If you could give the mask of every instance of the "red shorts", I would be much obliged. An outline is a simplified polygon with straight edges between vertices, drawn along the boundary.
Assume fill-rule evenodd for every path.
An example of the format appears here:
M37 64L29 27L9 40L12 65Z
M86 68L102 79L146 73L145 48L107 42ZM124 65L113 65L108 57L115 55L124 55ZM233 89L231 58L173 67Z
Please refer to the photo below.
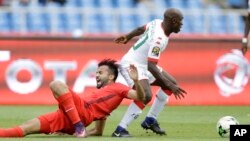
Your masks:
M60 109L57 110L57 111L39 116L38 118L40 121L40 127L41 125L40 131L41 133L45 133L47 134L57 132L61 132L69 134L73 134L74 132L74 128L70 120L64 112ZM90 111L84 107L84 101L81 100L80 96L77 95L72 92L72 96L78 112L82 122L83 122L85 126L88 126L93 120L94 119Z
M55 112L50 113L43 115L42 115L38 117L40 121L40 132L43 133L50 134L48 133L61 132L71 134L75 133L74 132L74 130L73 126L68 118L63 112L63 111L59 109Z

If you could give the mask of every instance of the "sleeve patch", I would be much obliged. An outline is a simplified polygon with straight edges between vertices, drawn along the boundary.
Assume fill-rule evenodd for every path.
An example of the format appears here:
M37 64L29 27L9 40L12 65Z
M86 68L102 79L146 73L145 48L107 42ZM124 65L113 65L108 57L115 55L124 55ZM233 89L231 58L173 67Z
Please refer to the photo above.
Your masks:
M156 46L154 47L153 48L151 54L153 56L158 57L160 53L160 48Z

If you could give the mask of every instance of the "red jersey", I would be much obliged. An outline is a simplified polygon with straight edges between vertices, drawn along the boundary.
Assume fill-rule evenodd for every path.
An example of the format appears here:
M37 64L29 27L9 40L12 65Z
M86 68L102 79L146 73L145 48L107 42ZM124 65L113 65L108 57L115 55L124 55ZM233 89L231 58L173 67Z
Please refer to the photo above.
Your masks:
M103 119L110 114L113 110L117 108L123 99L123 98L127 98L128 90L129 92L130 88L120 83L113 83L95 91L91 94L85 95L82 99L79 95L75 94L70 88L74 102L80 117L85 126L87 126L93 122L95 120ZM61 132L71 134L73 134L75 130L70 120L67 115L66 115L62 109L60 109L55 112L50 113L40 116L39 119L41 123L41 133L48 133Z
M119 106L123 99L123 98L127 98L128 90L132 89L127 86L120 83L114 83L106 86L95 91L91 94L89 94L83 97L84 108L88 109L89 113L90 112L93 119L94 120L102 119L109 115L110 115L111 112Z

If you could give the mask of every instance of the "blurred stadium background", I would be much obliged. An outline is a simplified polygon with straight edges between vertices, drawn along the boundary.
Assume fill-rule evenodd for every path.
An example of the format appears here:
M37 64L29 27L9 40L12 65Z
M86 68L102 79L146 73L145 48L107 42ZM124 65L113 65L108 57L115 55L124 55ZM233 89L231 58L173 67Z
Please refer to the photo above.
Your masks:
M81 96L95 89L95 81L94 76L97 62L104 58L113 58L119 60L122 56L136 40L133 40L126 45L117 45L112 41L116 36L130 31L136 27L144 24L155 18L161 18L165 8L174 7L180 9L184 15L184 24L180 34L176 34L170 38L169 46L161 56L159 64L177 79L179 83L188 93L185 99L177 100L172 96L169 102L169 107L164 109L159 118L162 128L167 128L168 136L161 136L162 140L166 137L168 141L185 140L191 141L210 140L216 141L229 140L220 138L215 129L216 123L219 118L226 115L231 115L235 117L243 124L249 124L250 84L244 84L240 85L240 92L228 96L223 95L214 80L214 74L218 58L234 49L240 49L244 28L244 20L247 14L247 0L242 0L0 0L0 106L0 127L9 127L17 125L29 119L57 109L57 102L53 97L48 86L49 82L55 79L59 79L66 82L76 92ZM127 108L126 106L120 106L111 116L102 140L114 140L110 136ZM140 127L140 123L145 116L148 106L143 114L129 129L136 136L132 140L156 140L160 137L152 134L147 135ZM24 138L28 140L44 140L45 137L35 136ZM222 75L234 78L235 69ZM125 99L122 105L127 105L130 101ZM233 85L226 83L230 88L235 89ZM152 86L153 94L158 89ZM249 51L245 58L250 59ZM97 136L89 139L97 140ZM57 140L53 137L48 140Z
M239 34L243 33L244 23L244 16L248 13L246 12L247 4L245 0L0 0L2 5L0 8L0 34L28 34L32 33L41 34L47 34L51 35L56 34L72 34L76 36L93 33L96 34L104 34L102 33L114 34L127 32L135 27L140 26L155 18L161 18L165 9L171 7L179 8L184 14L184 26L182 30L183 34L187 33L194 34Z
M171 98L169 105L250 105L249 97L250 86L243 84L239 86L240 92L234 95L228 96L222 95L214 80L214 73L216 69L216 62L218 58L233 49L239 49L241 46L241 40L244 30L244 20L247 14L247 0L0 0L0 62L1 66L0 75L0 104L56 104L56 102L50 93L48 86L49 82L55 79L59 79L64 81L72 87L74 91L82 94L91 92L95 85L94 75L96 67L96 62L104 58L113 58L119 60L121 57L136 40L133 40L125 45L118 45L113 42L113 39L120 34L126 33L138 26L142 26L154 18L162 18L163 13L166 8L173 7L180 9L184 15L184 23L180 34L171 35L169 46L161 56L160 65L176 78L182 87L188 92L188 96L181 101ZM235 70L228 73L231 78L234 78ZM235 89L234 85L226 84L230 88ZM153 93L158 89L153 87ZM249 52L245 55L249 59Z

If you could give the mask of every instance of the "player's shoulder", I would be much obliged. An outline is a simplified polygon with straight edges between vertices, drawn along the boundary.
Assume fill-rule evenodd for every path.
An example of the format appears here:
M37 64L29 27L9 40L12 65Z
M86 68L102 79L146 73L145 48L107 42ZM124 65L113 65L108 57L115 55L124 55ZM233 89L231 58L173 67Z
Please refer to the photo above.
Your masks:
M161 19L155 19L154 21L158 23L162 23L164 21Z
M129 87L127 85L123 84L120 82L115 82L114 85L114 87L119 87L117 86L124 87Z
M147 28L148 28L153 31L155 30L159 30L161 27L162 20L160 19L155 19L153 20L147 24Z
M121 93L125 91L129 91L131 88L126 85L119 82L114 82L116 83L113 83L109 89L118 93Z
M156 24L164 22L160 19L155 19L149 22L151 24Z
M118 91L126 89L128 89L128 86L125 85L119 82L115 82L115 83L108 84L107 86L103 87L102 91L103 90L117 91Z
M130 87L126 85L119 82L116 82L113 84L113 88L119 90L119 91L122 90L126 90L130 89Z
M108 85L107 84L108 88L117 88L126 86L127 87L126 85L121 83L122 82L116 82L112 83Z

